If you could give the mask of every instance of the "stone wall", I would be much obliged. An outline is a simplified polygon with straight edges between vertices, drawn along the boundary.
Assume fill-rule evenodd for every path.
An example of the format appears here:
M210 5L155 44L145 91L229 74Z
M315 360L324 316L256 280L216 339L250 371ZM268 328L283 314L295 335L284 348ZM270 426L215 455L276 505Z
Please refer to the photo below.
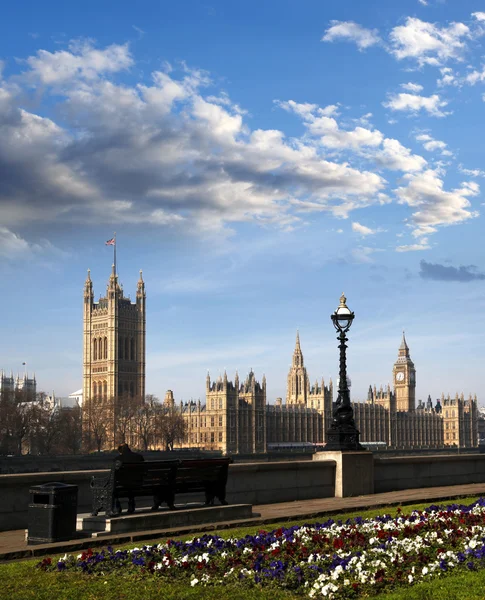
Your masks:
M335 497L336 462L323 456L316 460L240 463L230 465L226 499L231 503L260 504L309 499ZM485 455L481 454L455 455L441 455L431 456L382 458L374 456L374 492L379 493L399 490L485 482ZM0 530L27 528L28 518L29 490L31 486L56 481L75 484L79 487L78 513L90 513L91 493L89 483L92 475L106 475L106 470L93 471L69 471L54 473L40 473L0 475ZM178 495L175 503L202 501L204 497L194 495L186 496ZM137 500L137 506L150 506L150 498Z
M0 456L0 474L33 473L98 470L103 469L109 469L114 459L118 456L118 452L103 452L81 455L62 455L52 456L44 455ZM220 456L220 452L185 450L177 450L172 452L160 451L154 451L140 452L146 460L161 460L177 458L192 458Z
M465 455L446 455L381 458L374 458L374 475L375 481L374 492L378 493L408 489L430 487L476 483L485 483L485 455L475 454L467 454Z
M327 497L333 497L335 493L335 462L290 461L286 462L279 461L275 463L239 463L230 465L227 489L227 499L229 503L259 504ZM101 476L107 474L105 469L95 471L69 471L53 473L40 473L0 475L0 531L28 528L28 506L30 499L29 489L33 486L56 481L78 485L78 514L89 513L91 508L91 491L89 485L92 475ZM177 495L176 503L203 501L203 494L197 495ZM151 498L137 499L137 507L150 506Z

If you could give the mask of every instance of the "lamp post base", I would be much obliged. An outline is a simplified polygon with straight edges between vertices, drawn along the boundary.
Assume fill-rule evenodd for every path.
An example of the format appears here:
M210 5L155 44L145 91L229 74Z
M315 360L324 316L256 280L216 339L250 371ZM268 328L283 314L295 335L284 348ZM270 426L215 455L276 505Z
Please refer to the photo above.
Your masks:
M323 451L364 451L366 450L359 442L360 433L353 425L332 425L326 434L326 444Z

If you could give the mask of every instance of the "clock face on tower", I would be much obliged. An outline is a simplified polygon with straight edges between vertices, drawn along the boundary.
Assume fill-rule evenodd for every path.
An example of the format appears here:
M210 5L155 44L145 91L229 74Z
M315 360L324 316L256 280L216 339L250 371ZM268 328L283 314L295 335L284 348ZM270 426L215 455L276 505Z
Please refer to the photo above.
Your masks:
M396 374L396 381L401 382L404 380L404 373L401 371Z

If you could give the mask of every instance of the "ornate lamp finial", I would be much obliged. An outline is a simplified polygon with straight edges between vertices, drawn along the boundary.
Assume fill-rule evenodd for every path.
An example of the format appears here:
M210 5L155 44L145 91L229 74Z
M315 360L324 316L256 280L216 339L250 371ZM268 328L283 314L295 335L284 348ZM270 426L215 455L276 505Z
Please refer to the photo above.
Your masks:
M339 307L347 308L346 303L346 298L344 292L342 292L342 294L340 298L340 303Z

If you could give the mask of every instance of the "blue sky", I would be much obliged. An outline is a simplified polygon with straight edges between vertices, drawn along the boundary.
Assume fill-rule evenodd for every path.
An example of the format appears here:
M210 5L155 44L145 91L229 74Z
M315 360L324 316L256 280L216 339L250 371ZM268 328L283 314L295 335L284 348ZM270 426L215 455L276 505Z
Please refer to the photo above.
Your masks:
M348 359L353 399L364 399L369 384L388 384L404 328L417 371L417 398L464 391L483 397L485 255L483 240L485 101L485 13L478 0L361 1L176 2L85 1L79 4L54 1L11 3L3 7L0 34L0 267L3 282L1 368L18 371L23 361L37 375L38 388L64 396L82 386L82 287L90 267L97 297L105 291L113 255L104 242L117 232L119 273L125 292L134 295L140 267L147 286L147 391L161 396L171 388L177 399L204 398L206 369L216 378L222 371L267 375L269 403L286 394L286 378L298 327L310 379L337 377L338 349L330 317L343 290L357 316L350 332Z

